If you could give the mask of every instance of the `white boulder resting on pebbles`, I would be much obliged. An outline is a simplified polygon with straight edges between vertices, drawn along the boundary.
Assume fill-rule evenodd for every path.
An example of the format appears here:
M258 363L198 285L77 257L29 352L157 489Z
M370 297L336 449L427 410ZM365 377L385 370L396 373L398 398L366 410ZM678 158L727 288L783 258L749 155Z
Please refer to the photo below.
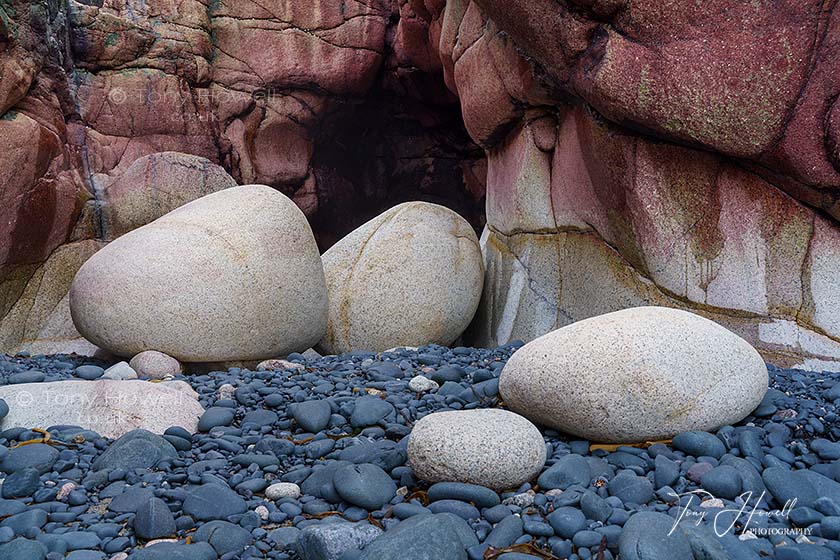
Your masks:
M327 332L319 347L330 353L340 353L355 350L383 351L398 346L420 346L431 343L450 344L467 328L478 306L483 284L483 264L478 240L470 224L456 213L442 206L423 202L409 202L394 207L351 232L322 256L330 298L330 306Z
M94 431L105 437L117 438L135 429L141 428L160 435L170 426L180 426L192 433L196 431L199 418L204 412L195 392L188 393L168 384L136 380L98 380L94 381L76 380L19 384L0 386L0 397L9 405L9 413L0 423L4 430L12 427L45 428L55 425L74 425Z
M453 481L482 485L498 491L514 489L538 475L546 460L546 448L543 437L537 428L525 418L512 412L499 409L477 409L464 411L449 411L429 414L418 421L410 434L407 450L409 464L418 477L429 482Z
M634 442L664 439L684 431L710 430L742 420L760 403L768 387L768 373L763 359L750 344L725 328L705 318L682 310L659 307L639 307L614 312L584 320L551 332L525 345L510 358L500 377L500 394L509 407L539 424L598 442Z
M79 332L94 344L122 356L133 356L146 350L157 350L183 362L211 362L258 360L308 349L322 337L326 329L327 307L326 285L316 242L305 216L290 199L268 186L250 185L229 188L200 198L116 239L90 258L77 273L70 291L70 313Z

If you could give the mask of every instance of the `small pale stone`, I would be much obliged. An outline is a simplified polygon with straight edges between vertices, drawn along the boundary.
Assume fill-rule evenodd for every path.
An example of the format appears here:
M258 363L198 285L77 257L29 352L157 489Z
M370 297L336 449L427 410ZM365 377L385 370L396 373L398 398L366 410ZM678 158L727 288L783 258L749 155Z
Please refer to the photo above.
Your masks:
M417 477L430 482L452 481L476 484L499 490L514 488L535 477L544 465L546 457L546 447L540 431L525 418L509 411L497 409L477 409L464 411L451 411L429 414L417 422L409 437L408 448L408 460Z
M700 503L700 507L707 508L721 508L726 507L724 503L721 499L715 498L705 500Z
M321 358L322 356L321 354L312 348L310 348L305 351L302 354L303 357L308 360L316 360Z
M139 378L137 373L127 362L122 361L107 369L101 377L100 379L119 380L129 380Z
M109 560L125 560L128 558L128 554L123 552L119 552L111 556Z
M420 393L438 389L440 384L424 376L414 376L409 382L408 386L410 390Z
M236 388L232 384L225 383L219 387L218 392L217 390L219 400L223 400L230 399L234 396Z
M306 369L304 365L286 360L282 359L271 359L260 362L257 366L257 371L268 371L277 370L294 369L301 370Z
M505 499L503 502L506 505L513 505L517 507L522 508L530 507L534 503L535 499L535 492L532 490L526 492L515 495Z
M182 373L183 369L181 364L174 358L164 353L152 350L148 350L135 355L128 364L136 371L138 377L157 380L163 379Z
M60 501L66 499L70 493L78 487L75 483L69 482L64 484L60 487L56 496L56 499Z
M145 549L156 544L165 543L177 543L180 541L176 538L164 538L162 539L156 539L149 541L145 544Z
M267 507L263 505L258 505L254 510L255 512L263 521L268 520L270 513Z
M301 490L298 485L293 483L282 482L280 483L273 484L265 490L265 497L274 501L284 498L290 498L295 499L299 498L301 494Z

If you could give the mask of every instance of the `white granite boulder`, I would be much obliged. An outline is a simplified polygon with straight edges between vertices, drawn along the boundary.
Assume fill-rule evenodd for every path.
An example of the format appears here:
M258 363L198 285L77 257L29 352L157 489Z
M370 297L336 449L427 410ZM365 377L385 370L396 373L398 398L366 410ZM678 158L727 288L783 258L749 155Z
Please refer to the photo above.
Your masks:
M525 418L512 412L499 409L478 409L462 411L448 411L429 414L418 421L410 434L407 451L409 464L418 477L429 482L452 481L482 485L499 491L513 489L537 476L544 465L546 458L546 448L543 437L537 428Z
M623 310L587 319L551 332L527 344L516 352L507 363L500 377L500 394L509 407L539 424L598 442L634 442L663 439L688 430L711 430L741 420L761 402L768 385L768 371L760 355L749 343L712 321L682 310L660 307L637 307Z
M327 333L319 346L330 354L356 350L382 351L398 346L420 346L431 343L447 345L456 340L468 326L478 306L483 284L483 263L477 237L471 226L461 216L443 206L422 202L408 202L394 207L353 231L324 254L323 261L330 298L330 307Z
M73 320L80 333L93 343L120 356L133 356L148 349L163 352L182 362L212 362L258 360L308 349L325 334L327 311L326 285L315 239L303 213L283 194L267 186L250 185L225 189L189 203L111 242L83 265L75 277L70 293L70 307Z
M179 426L194 433L204 409L196 399L197 394L191 394L166 384L135 380L69 380L63 381L19 384L0 386L0 397L9 405L9 413L0 423L3 430L13 427L38 428L44 429L54 425L74 425L94 431L105 437L117 438L135 429L141 428L160 435L170 426Z

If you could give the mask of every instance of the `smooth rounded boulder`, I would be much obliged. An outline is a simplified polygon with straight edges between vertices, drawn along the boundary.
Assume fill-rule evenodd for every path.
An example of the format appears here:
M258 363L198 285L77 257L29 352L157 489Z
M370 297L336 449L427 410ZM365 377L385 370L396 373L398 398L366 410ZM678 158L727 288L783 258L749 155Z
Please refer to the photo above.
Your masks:
M399 346L420 346L432 343L448 345L458 338L470 323L479 303L483 282L483 264L478 240L470 224L456 213L442 206L423 202L408 202L394 207L350 233L322 256L330 299L327 333L319 345L325 352L338 353L357 350L382 351Z
M535 477L543 467L546 459L546 447L541 433L530 421L515 413L499 409L477 409L462 411L449 411L429 414L418 421L410 434L407 450L409 464L418 477L429 482L460 482L484 486L499 491L515 488Z
M70 291L70 306L73 322L81 334L96 345L122 356L133 356L147 350L157 350L183 362L214 362L259 360L309 348L321 338L326 330L327 308L326 285L316 242L305 216L290 199L268 186L249 185L229 188L195 200L150 223L119 237L88 260L77 273Z
M537 423L594 441L620 443L664 439L689 430L711 430L744 419L761 401L768 387L768 369L758 352L746 341L712 321L682 310L659 307L641 307L627 309L587 319L551 332L525 345L514 354L503 369L499 385L500 394L509 407Z

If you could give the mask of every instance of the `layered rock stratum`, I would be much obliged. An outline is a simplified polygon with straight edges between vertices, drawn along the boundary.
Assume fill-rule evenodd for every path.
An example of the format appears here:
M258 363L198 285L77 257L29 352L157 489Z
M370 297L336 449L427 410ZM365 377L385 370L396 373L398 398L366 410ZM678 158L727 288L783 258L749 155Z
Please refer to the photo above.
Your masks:
M840 361L840 287L835 273L840 263L840 71L840 14L834 1L681 3L610 0L386 0L246 2L241 0L71 0L65 3L0 0L0 275L0 346L3 350L84 347L67 318L66 289L79 266L96 248L122 232L108 226L126 195L126 173L143 189L156 182L135 176L149 170L175 177L159 166L134 163L160 152L180 152L196 158L191 171L221 167L239 184L263 183L290 195L307 214L323 248L394 203L416 198L446 204L484 230L485 290L469 342L487 345L530 339L571 322L629 306L652 304L684 308L717 320L754 344L768 358L787 365L837 369Z

